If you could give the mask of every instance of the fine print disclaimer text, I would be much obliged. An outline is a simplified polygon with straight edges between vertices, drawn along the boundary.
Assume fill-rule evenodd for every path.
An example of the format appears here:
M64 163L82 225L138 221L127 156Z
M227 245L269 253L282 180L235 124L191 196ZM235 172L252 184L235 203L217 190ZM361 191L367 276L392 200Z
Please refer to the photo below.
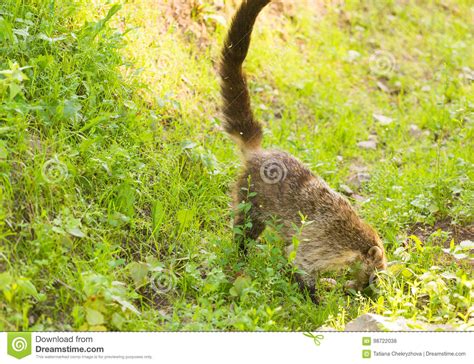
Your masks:
M71 359L120 360L152 360L152 355L119 355L107 352L103 345L96 345L93 337L81 335L51 336L43 336L39 334L35 336L34 343L34 354L37 359L61 359L59 360ZM115 348L109 351L114 351Z

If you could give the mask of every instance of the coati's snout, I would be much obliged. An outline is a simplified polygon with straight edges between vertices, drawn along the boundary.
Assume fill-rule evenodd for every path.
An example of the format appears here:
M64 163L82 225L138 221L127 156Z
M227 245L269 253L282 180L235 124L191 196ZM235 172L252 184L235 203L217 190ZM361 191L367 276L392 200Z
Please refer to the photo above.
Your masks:
M364 258L362 258L362 266L360 270L355 274L355 280L349 281L345 284L345 288L360 291L375 283L376 279L376 273L385 270L387 267L387 262L385 252L380 242L380 245L375 245L370 248L367 252Z

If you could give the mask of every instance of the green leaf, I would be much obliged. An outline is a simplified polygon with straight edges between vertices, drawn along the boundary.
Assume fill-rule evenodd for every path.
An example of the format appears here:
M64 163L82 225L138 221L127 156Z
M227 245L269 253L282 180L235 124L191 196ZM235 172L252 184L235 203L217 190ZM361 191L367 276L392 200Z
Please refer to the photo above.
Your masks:
M430 212L430 213L434 214L439 211L439 207L436 204L432 203L434 204L430 204L428 208L428 209Z
M126 320L125 319L123 316L116 312L116 313L113 314L111 320L112 325L113 325L120 330L121 330Z
M10 96L9 94L10 100L13 100L21 91L21 86L15 83L10 83L9 86Z
M65 235L66 231L65 233L64 229L58 226L53 226L52 231L61 235Z
M455 242L454 239L451 239L450 244L450 250L454 250L455 246Z
M117 195L115 201L117 211L129 218L133 217L135 212L135 208L136 202L135 204L136 189L128 182L124 182L118 187L117 191Z
M81 109L81 105L78 100L73 98L69 100L65 100L62 106L62 116L67 120L75 120L78 118L79 112Z
M8 156L8 152L7 145L6 141L2 140L0 140L0 160L5 159L7 159Z
M129 222L130 222L130 217L127 216L117 211L113 211L115 212L111 212L108 216L107 222L112 226L114 227L118 227Z
M25 278L19 278L16 282L22 292L32 296L36 298L38 297L38 293L35 286L33 284L29 279Z
M377 304L381 306L384 306L385 301L384 296L379 296L377 300Z
M15 39L15 38L12 25L8 20L1 17L0 18L0 43L14 43Z
M288 260L289 262L293 262L296 258L296 251L293 250L293 252L292 250L288 256Z
M8 301L6 302L11 302L13 298L13 294L12 291L8 290L4 290L3 292L6 300Z
M408 268L404 268L406 269L403 269L401 273L405 278L409 278L413 276L413 271Z
M410 235L409 238L414 241L416 248L419 252L422 252L424 248L423 249L423 244L419 238L415 235Z
M140 315L140 313L132 304L118 296L111 296L111 298L117 302L125 309L127 309L138 315Z
M4 290L5 289L11 284L13 279L12 278L9 272L3 272L1 273L0 274L0 290Z
M137 110L137 107L135 103L131 100L124 100L123 102L124 106L125 106L129 109L133 110Z
M46 42L52 43L66 39L66 37L64 36L54 37L50 37L43 33L41 33L37 35L37 38L43 40L48 41Z
M153 205L152 210L152 215L153 233L154 233L156 237L162 224L165 216L165 210L164 206L162 202L158 200L156 200Z
M134 282L136 286L140 286L146 283L146 277L149 271L149 267L148 264L140 262L132 262L127 267Z
M104 316L98 311L90 308L86 308L86 319L89 325L94 326L100 325L104 323Z
M87 37L95 38L103 29L106 23L121 9L121 5L117 4L114 4L109 10L106 16L98 21L94 23L88 24L84 31L84 35Z
M182 228L188 227L193 219L193 211L189 209L182 209L177 212L177 219L179 223Z
M71 228L68 228L67 231L70 234L76 237L82 238L86 236L79 227L75 227Z
M229 293L234 296L241 296L243 293L245 289L250 287L252 282L250 278L245 276L241 276L235 279L233 286L230 290Z
M108 120L109 119L108 115L105 115L101 114L89 120L79 131L80 132L84 132L91 128L92 128Z
M13 33L17 35L19 35L25 38L29 36L31 36L30 35L28 31L28 27L24 27L26 28L17 29L13 29Z

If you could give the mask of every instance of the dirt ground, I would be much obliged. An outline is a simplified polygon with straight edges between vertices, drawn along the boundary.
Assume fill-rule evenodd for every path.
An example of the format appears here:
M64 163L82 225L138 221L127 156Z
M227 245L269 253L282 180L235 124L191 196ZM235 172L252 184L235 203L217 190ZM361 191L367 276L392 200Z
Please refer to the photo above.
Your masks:
M452 220L448 218L437 221L433 226L424 224L418 223L412 226L409 230L409 235L415 235L423 241L436 231L441 230L450 234L449 238L444 241L443 244L448 247L452 238L455 242L457 244L465 240L474 240L474 224L463 226L453 224Z

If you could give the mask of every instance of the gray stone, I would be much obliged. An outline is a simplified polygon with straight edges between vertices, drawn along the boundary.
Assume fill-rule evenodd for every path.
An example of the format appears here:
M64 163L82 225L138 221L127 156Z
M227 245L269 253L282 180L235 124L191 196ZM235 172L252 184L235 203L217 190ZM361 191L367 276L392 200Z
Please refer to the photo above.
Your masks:
M362 149L373 150L375 150L377 146L377 142L373 140L368 140L366 141L362 141L357 143L357 146Z
M453 326L445 324L430 324L422 321L410 320L400 317L394 319L375 314L364 314L346 324L344 331L411 331L415 330L422 331L452 331L456 330Z
M350 196L354 194L354 191L348 186L344 184L340 184L339 186L339 190L344 194L348 196Z
M414 124L410 124L409 127L409 134L414 137L417 137L421 135L422 133L422 132L418 126Z
M349 62L353 62L359 58L360 57L360 53L357 51L353 50L349 50L347 53L347 61Z
M373 116L374 119L381 125L385 126L391 124L393 121L393 119L384 115L380 114L378 114L374 113Z
M351 197L356 201L359 203L367 202L368 198L357 194L353 194Z
M371 176L369 173L365 172L357 172L349 177L348 181L349 183L357 188L361 188L359 187L364 183L368 182L371 178Z

